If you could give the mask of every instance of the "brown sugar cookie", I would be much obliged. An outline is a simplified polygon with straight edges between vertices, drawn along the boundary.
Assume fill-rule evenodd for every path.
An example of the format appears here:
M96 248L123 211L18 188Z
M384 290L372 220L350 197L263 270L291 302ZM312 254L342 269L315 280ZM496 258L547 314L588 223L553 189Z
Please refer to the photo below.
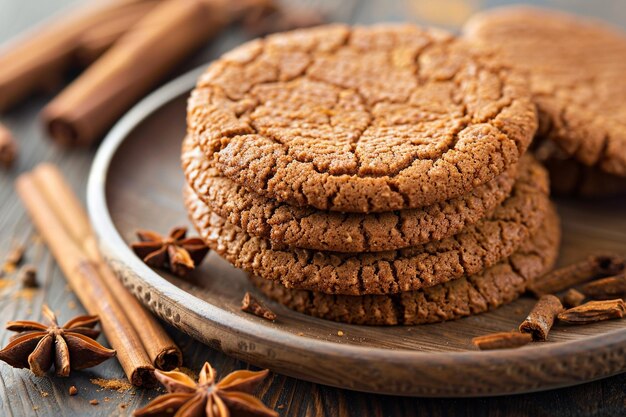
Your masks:
M496 63L488 55L442 31L423 29L410 25L385 25L352 28L344 25L330 25L278 34L244 44L211 64L192 93L188 105L188 133L196 136L202 149L224 175L250 191L296 206L309 206L322 210L365 213L424 207L462 195L505 172L516 163L527 148L536 129L536 110L530 99L525 79Z
M489 218L484 219L453 236L442 240L395 251L351 254L294 248L286 249L274 248L268 240L252 236L213 213L193 192L187 189L185 202L189 215L197 230L208 246L234 265L266 279L279 281L287 287L312 290L326 293L355 295L366 294L386 294L414 290L439 284L462 276L477 273L510 255L536 230L543 221L549 202L547 194L547 176L543 168L537 166L531 177L517 181L513 188L511 196L500 205Z
M322 211L311 208L295 207L251 192L222 175L195 144L191 137L186 137L183 146L182 163L189 185L211 210L248 234L269 239L274 245L341 252L369 252L399 249L449 237L489 215L509 195L518 174L516 166L493 180L476 188L465 195L420 209L411 209L373 214L345 213ZM527 155L521 162L520 175L530 177L537 164Z
M626 73L626 33L599 21L539 8L517 6L488 11L475 16L466 25L464 31L466 37L475 42L497 48L499 57L529 75L533 99L538 106L540 126L538 136L552 141L566 154L587 166L595 166L600 170L617 176L626 177L626 83L623 78Z
M377 325L413 325L445 321L478 314L498 307L514 300L525 291L527 283L551 269L556 259L560 240L559 220L554 208L550 208L542 227L510 257L474 275L417 291L413 291L392 295L368 295L362 296L334 295L302 290L289 289L276 282L250 276L251 281L268 297L296 311L325 319L354 324Z
M626 194L626 178L604 172L597 167L583 165L571 156L567 155L550 140L536 140L533 145L533 153L548 171L550 176L550 189L552 195L581 197L586 198L602 198Z

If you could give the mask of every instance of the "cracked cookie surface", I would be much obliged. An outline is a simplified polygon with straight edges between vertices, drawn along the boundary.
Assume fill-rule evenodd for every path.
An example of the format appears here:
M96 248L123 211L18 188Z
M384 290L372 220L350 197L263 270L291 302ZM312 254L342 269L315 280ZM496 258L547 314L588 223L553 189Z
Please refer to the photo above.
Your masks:
M517 163L529 144L536 129L536 112L524 79L479 50L445 32L423 29L410 25L383 25L368 27L330 25L273 35L240 46L212 64L200 79L188 102L188 133L197 137L200 147L226 177L253 192L296 206L309 206L322 210L366 213L424 207L465 194L472 189L490 181Z
M252 236L214 213L187 187L185 195L185 202L190 218L207 245L232 264L265 279L278 281L287 287L312 290L326 293L355 295L368 294L387 294L420 289L479 272L513 253L542 223L549 204L547 174L541 166L535 165L529 176L518 180L514 185L511 196L495 209L492 215L466 228L456 235L441 240L394 251L352 254L293 248L289 249L274 248L269 240Z
M188 183L198 196L217 214L249 234L271 240L274 245L341 252L370 252L399 249L449 237L490 214L509 195L518 174L517 165L489 182L470 191L467 195L419 209L411 209L374 214L345 213L322 211L311 208L295 207L251 192L222 175L198 147L192 137L188 136L183 143L182 163ZM519 176L530 176L536 162L527 156L522 159Z
M498 49L498 55L515 67L529 74L531 92L539 110L539 136L555 142L564 152L583 164L622 177L626 177L626 84L623 79L626 72L626 33L605 23L560 12L525 6L518 6L485 12L475 16L465 25L464 32L467 39Z
M413 325L445 321L482 313L513 301L525 291L528 283L551 269L557 257L560 240L559 220L554 208L550 208L543 224L532 237L507 259L496 264L477 274L421 290L392 295L370 295L362 296L334 295L302 290L289 289L276 282L250 276L250 280L268 297L296 311L325 319L354 324L369 325Z

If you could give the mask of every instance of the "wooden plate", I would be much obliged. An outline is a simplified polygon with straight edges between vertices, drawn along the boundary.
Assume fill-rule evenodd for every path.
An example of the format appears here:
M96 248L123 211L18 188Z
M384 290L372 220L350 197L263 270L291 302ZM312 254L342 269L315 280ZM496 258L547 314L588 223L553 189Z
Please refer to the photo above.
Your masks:
M557 326L551 333L549 342L532 344L519 349L480 352L471 346L470 338L487 333L515 329L535 302L528 297L492 312L452 322L411 327L372 327L347 325L308 317L268 301L280 319L272 323L240 311L240 301L246 290L253 291L243 272L234 268L213 253L188 282L148 268L128 247L138 227L166 232L173 226L188 222L182 202L183 175L179 165L180 146L185 130L185 100L200 71L196 70L160 89L129 112L110 133L101 147L92 168L88 189L89 212L107 258L136 296L156 314L179 329L210 346L249 363L297 378L344 388L380 393L420 396L478 396L528 392L572 385L626 371L626 320L616 320L584 326ZM597 202L558 201L559 211L563 219L564 233L561 263L579 259L594 251L609 250L626 254L626 199Z

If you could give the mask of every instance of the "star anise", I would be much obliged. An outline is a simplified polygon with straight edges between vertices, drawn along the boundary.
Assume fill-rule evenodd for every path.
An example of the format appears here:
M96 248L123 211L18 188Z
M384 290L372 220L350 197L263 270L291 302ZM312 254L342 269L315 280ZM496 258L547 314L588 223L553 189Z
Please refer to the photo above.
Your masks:
M187 227L176 227L170 233L167 238L153 231L143 230L137 231L137 235L140 241L131 245L135 253L148 265L155 268L163 268L168 269L177 276L184 277L200 263L209 251L209 249L201 238L186 238Z
M93 328L99 321L98 316L80 316L68 321L64 326L59 326L55 315L45 304L42 308L42 313L48 324L31 321L12 321L7 324L6 329L20 333L11 338L10 343L0 351L0 359L12 366L18 368L29 368L36 376L42 376L54 365L57 376L68 376L71 369L76 370L92 367L114 356L116 352L101 345L93 339L97 338L100 332Z
M269 371L267 370L257 372L245 370L235 371L216 383L216 371L206 362L201 371L197 383L184 373L175 371L166 372L155 370L155 376L167 389L168 393L157 398L143 408L134 412L134 417L164 416L187 417L277 417L278 413L267 407L251 393L267 375Z

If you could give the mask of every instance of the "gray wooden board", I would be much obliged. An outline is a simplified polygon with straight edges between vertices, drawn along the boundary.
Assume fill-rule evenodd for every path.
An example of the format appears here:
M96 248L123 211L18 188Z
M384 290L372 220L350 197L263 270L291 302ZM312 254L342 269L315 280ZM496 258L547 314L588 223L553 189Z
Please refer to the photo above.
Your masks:
M285 415L312 416L361 415L392 416L415 415L444 416L497 415L558 416L617 416L626 414L625 374L573 387L532 394L474 399L418 399L365 394L318 385L275 374L260 389L264 401ZM129 415L129 411L155 396L156 392L138 390L124 394L103 390L89 382L90 378L123 378L123 373L116 361L109 361L90 370L76 373L67 379L33 377L25 371L12 369L0 363L0 416L61 415L74 416ZM0 118L18 137L22 150L19 164L13 172L0 174L0 257L8 251L14 240L24 241L32 237L32 227L12 187L12 182L19 173L30 169L43 160L57 163L83 198L86 179L95 150L64 150L51 145L40 130L37 113L52 95L32 99ZM71 292L67 290L63 277L45 248L37 244L27 253L28 261L37 265L42 286L31 298L21 295L15 284L0 287L0 317L2 322L14 319L38 319L42 302L57 310L63 320L83 311ZM451 15L463 15L467 4L468 10L506 3L501 1L416 0L412 2L373 1L360 3L352 18L339 19L366 23L394 20L429 21L453 27ZM0 0L0 44L66 5L80 2L75 0L33 1ZM175 330L168 328L183 350L187 367L197 368L207 359L223 374L248 366L208 347ZM600 17L626 27L626 10L623 1L558 0L536 2ZM208 60L240 42L246 36L231 30L187 63L178 73ZM80 395L70 398L66 393L70 385L77 385ZM10 335L0 329L0 343L6 344ZM447 16L439 11L446 6L455 12ZM98 406L90 406L88 401L95 398L101 402ZM128 408L120 409L120 403L128 404Z

